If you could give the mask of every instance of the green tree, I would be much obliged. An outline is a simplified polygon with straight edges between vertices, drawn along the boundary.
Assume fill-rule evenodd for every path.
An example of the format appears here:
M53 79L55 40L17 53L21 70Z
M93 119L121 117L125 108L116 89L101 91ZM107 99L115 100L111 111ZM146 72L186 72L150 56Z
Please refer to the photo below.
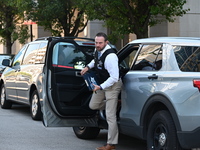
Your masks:
M104 20L106 24L106 26L110 28L114 36L117 37L116 35L121 36L131 33L135 33L137 36L137 38L144 38L148 37L148 27L153 26L163 21L167 21L172 22L175 20L175 16L181 16L186 13L190 9L183 9L183 6L186 2L186 0L94 0L80 0L80 7L84 7L86 9L86 13L89 19L91 20L95 19ZM164 19L161 20L159 16L163 16Z
M25 43L25 41L29 36L28 31L28 27L23 25L24 14L23 11L25 9L23 9L18 6L21 6L21 2L17 0L13 1L14 0L0 0L0 36L1 38L0 43L4 44L6 47L6 52L7 54L11 54L12 53L11 50L13 43L18 39L21 44Z
M42 26L47 30L51 31L53 36L61 36L61 33L64 33L64 36L78 36L79 33L83 31L87 24L88 20L85 19L83 9L79 9L76 5L76 2L79 2L79 0L38 0L36 6L29 17L34 21L36 21L38 24Z

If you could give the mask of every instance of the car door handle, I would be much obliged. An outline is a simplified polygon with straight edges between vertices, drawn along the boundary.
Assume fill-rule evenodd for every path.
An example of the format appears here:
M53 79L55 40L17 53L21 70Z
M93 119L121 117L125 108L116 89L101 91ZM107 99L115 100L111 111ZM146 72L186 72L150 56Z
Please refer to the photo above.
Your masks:
M77 77L82 77L82 76L80 71L76 71L75 74Z
M21 69L16 69L15 72L19 72L20 70Z
M148 79L158 79L158 76L155 74L150 75L152 76L148 76Z

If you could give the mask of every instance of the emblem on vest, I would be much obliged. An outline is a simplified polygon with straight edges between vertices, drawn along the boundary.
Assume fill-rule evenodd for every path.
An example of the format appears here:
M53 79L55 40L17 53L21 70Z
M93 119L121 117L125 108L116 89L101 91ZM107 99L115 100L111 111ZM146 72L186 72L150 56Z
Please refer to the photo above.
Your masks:
M102 69L102 66L103 64L101 60L99 60L97 66L98 69Z

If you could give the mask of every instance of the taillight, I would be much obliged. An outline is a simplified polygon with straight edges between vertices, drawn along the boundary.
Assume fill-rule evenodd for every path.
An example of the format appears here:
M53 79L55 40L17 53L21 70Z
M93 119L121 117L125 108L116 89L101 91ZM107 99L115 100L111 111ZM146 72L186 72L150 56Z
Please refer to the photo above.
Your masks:
M200 79L194 79L193 82L193 86L198 88L200 92Z

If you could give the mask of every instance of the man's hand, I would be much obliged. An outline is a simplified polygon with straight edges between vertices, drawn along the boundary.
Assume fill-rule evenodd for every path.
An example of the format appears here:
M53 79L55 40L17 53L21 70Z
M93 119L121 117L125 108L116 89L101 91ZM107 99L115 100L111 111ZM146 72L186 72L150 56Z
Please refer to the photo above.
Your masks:
M88 67L84 67L86 68L82 69L80 73L82 74L80 75L84 75L89 69Z
M93 92L97 92L96 91L101 89L101 87L97 85L93 84L94 86Z

